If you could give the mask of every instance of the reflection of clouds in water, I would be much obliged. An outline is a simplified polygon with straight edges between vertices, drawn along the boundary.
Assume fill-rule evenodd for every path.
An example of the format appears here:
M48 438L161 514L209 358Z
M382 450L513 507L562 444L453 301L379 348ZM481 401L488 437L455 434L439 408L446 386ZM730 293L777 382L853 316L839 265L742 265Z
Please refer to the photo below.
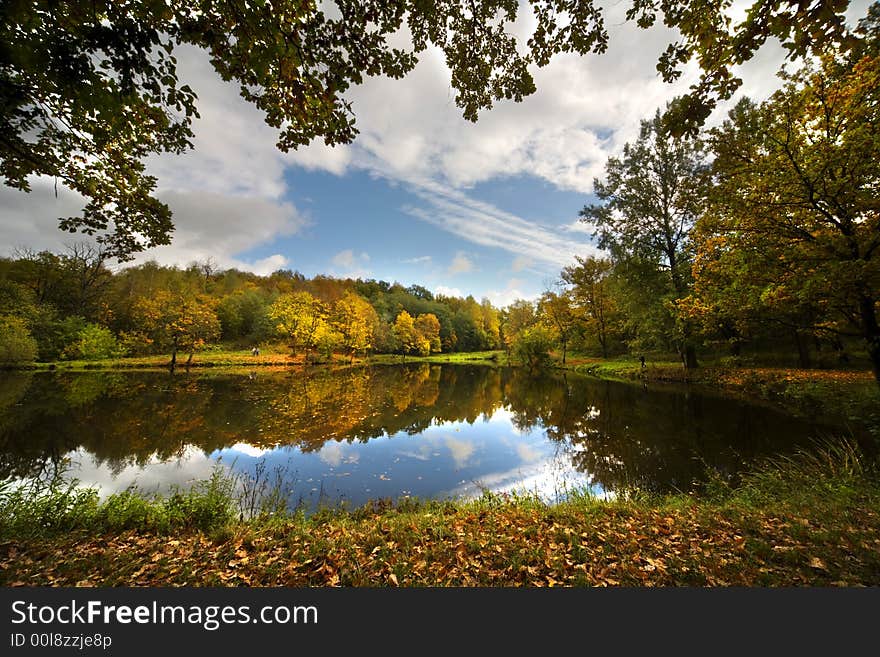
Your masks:
M421 461L427 461L431 459L433 455L432 450L432 446L433 440L427 440L421 444L418 451L406 450L399 451L397 455Z
M196 447L191 446L186 448L179 459L164 461L154 457L145 466L133 465L127 466L114 474L108 464L98 464L89 452L83 449L72 452L67 456L71 459L71 470L68 475L77 479L82 486L96 488L102 498L133 486L144 492L167 492L173 485L186 488L198 481L208 479L219 462Z
M478 480L470 482L449 491L448 497L477 497L486 489L496 493L519 493L532 494L545 501L552 502L562 499L569 491L589 489L594 496L605 498L609 496L600 484L593 484L589 475L579 472L556 457L548 457L536 462L505 471L482 475Z
M524 443L520 443L516 445L516 451L523 463L530 463L536 461L542 457L541 452L531 445Z
M324 462L333 467L338 467L343 462L344 452L343 447L340 443L334 442L328 442L318 451L318 457Z
M473 454L475 450L473 443L469 441L456 439L448 435L444 440L446 446L450 451L456 467L460 469L466 467L470 458Z
M225 453L228 451L234 451L253 458L258 458L269 452L274 451L271 449L258 448L247 443L236 443L230 447L221 451Z

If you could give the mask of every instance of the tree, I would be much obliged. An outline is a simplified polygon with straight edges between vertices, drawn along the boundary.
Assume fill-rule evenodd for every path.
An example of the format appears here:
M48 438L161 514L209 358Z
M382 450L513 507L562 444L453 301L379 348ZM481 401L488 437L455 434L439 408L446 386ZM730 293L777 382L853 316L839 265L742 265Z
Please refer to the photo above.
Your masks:
M880 138L876 127L880 121L880 55L868 54L854 62L830 52L820 62L783 77L786 85L760 106L745 100L731 112L728 121L711 135L717 156L713 165L718 187L711 211L701 223L701 268L696 271L700 284L716 270L726 271L737 286L749 288L748 303L779 315L778 308L788 309L785 316L795 329L841 334L854 332L863 338L878 384L880 380L880 211L877 200L880 177ZM792 315L791 308L810 311ZM750 254L748 260L738 256L739 252Z
M211 300L203 297L189 298L180 296L163 289L150 298L141 298L134 304L133 317L136 325L157 348L171 351L170 369L174 370L178 351L189 352L187 366L191 363L194 353L220 337L220 324L212 307Z
M414 322L414 328L422 340L428 342L428 353L437 353L441 352L440 327L440 323L437 317L433 314L429 313L418 315Z
M378 317L374 309L363 297L349 290L335 303L332 323L341 336L341 345L349 352L351 361L357 353L363 353L372 348L374 329L378 322Z
M96 324L87 324L79 333L77 341L67 348L65 355L72 359L95 360L115 358L125 355L118 344L113 332L107 328Z
M206 50L218 75L239 85L241 95L264 113L267 124L279 130L278 147L285 151L321 138L329 145L351 142L357 132L345 92L368 76L402 77L414 68L419 53L434 45L444 52L458 104L469 121L501 99L518 101L536 90L529 65L546 66L555 53L604 53L608 40L602 8L592 1L529 0L535 28L524 45L517 42L519 3L512 0L453 0L436 4L419 0L336 0L332 13L313 3L219 0L36 0L32 2L17 0L0 4L0 172L8 185L27 191L31 174L52 176L88 199L82 216L61 218L62 229L93 234L108 254L123 259L144 248L169 243L173 226L169 208L154 196L156 180L145 172L145 159L156 152L180 153L191 147L191 121L197 116L196 95L177 75L175 48L186 43ZM690 97L674 108L677 128L690 131L705 119L717 98L729 98L741 82L731 71L750 58L768 38L778 38L795 58L814 52L828 42L852 40L845 28L846 1L805 3L788 0L755 0L740 23L734 24L715 0L632 0L626 16L644 29L661 20L682 35L661 57L657 68L668 82L680 76L679 66L694 57L704 70ZM411 40L408 49L394 47L405 21Z
M509 360L511 349L516 340L517 336L525 329L535 324L537 320L535 304L529 300L517 299L508 306L503 314L503 328L502 341Z
M663 290L658 299L635 307L633 315L645 321L656 321L657 304L663 305L664 331L671 335L686 368L697 367L696 351L688 326L675 327L674 302L688 295L691 261L689 235L703 204L705 179L704 148L699 141L673 137L664 130L660 110L652 120L642 121L639 136L635 143L625 145L621 158L611 157L606 164L604 180L595 179L594 189L602 204L585 206L580 213L583 221L592 222L600 247L609 249L614 258L629 265L632 274L641 273L640 287L647 281Z
M324 330L328 313L324 304L307 292L303 291L280 296L269 309L268 316L275 324L277 332L289 339L290 348L295 355L301 347L305 350L307 357L310 350L315 347L320 332Z
M560 294L548 290L542 296L538 303L538 312L562 348L562 363L566 364L567 349L573 333L580 320L572 302L570 291L564 291Z
M404 310L397 315L392 327L392 330L404 358L408 354L418 354L423 351L422 345L425 341L416 329L414 320L408 312ZM430 342L427 346L427 351L430 352Z
M612 291L609 278L613 271L613 263L610 259L591 257L586 258L576 257L578 265L565 267L562 272L562 280L572 286L573 303L582 311L586 331L595 336L603 356L607 358L612 337L618 332L619 310Z
M524 330L517 335L513 345L514 356L532 373L546 367L550 361L549 353L553 343L550 335L546 329L538 324Z

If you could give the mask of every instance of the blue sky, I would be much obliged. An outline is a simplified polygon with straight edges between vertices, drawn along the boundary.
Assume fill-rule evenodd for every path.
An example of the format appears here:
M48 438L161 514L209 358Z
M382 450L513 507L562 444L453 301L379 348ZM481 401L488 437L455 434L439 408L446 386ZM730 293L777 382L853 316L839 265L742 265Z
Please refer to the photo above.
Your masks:
M241 99L235 86L219 79L204 52L186 46L176 50L179 78L196 90L201 118L194 123L194 149L186 154L151 157L146 168L157 180L157 195L172 208L176 228L171 245L150 250L136 259L183 266L210 258L222 268L234 267L264 274L283 267L311 275L357 276L424 285L435 292L470 294L504 306L519 297L534 298L557 281L562 267L595 252L586 226L577 223L578 211L592 200L593 179L602 174L606 160L638 135L639 122L685 91L698 75L693 65L672 85L656 76L656 59L678 35L661 26L642 31L623 19L628 3L610 3L607 15L610 49L601 56L560 55L533 73L538 91L520 103L501 102L473 123L462 118L442 53L428 49L413 72L400 81L373 77L348 92L360 133L353 144L331 148L317 142L286 155L275 148L276 132L265 124L259 111ZM85 201L47 178L33 178L31 195L0 186L0 255L12 254L17 247L59 250L78 238L57 230L57 217L80 213ZM770 42L740 72L745 82L738 94L709 117L709 124L719 122L741 95L763 100L778 84L776 74L785 58L781 47ZM852 22L865 14L868 1L852 2L848 14ZM525 12L514 28L523 37L531 31L531 19ZM745 4L737 0L730 10L734 20Z
M557 264L499 247L477 244L413 214L412 210L421 208L426 204L410 186L361 170L337 174L293 168L285 173L288 188L287 197L306 216L307 224L297 233L254 248L240 254L244 259L256 261L278 253L285 254L289 261L286 266L309 276L324 274L382 279L426 286L432 290L507 301L511 291L517 290L527 297L539 293L558 278L560 269ZM596 197L577 192L560 190L535 176L519 175L499 178L478 184L469 190L467 196L536 224L560 231L576 221L579 208ZM573 234L573 254L588 236Z

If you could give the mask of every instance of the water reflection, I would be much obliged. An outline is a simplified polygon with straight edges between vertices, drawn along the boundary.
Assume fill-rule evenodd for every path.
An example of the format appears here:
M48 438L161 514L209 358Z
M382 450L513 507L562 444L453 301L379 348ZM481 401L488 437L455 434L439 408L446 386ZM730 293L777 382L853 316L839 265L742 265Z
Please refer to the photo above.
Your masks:
M756 456L784 452L824 435L844 432L842 428L799 420L775 410L731 399L666 388L649 389L561 373L532 379L520 370L422 364L327 371L204 372L172 376L156 372L14 374L0 382L0 477L33 477L69 457L73 475L108 492L134 484L151 491L188 483L206 477L217 460L243 473L266 467L285 470L292 499L312 505L321 500L360 503L376 497L472 495L483 489L502 490L526 489L553 498L572 486L590 486L599 494L632 487L659 492L689 489L705 478L708 467L732 474Z

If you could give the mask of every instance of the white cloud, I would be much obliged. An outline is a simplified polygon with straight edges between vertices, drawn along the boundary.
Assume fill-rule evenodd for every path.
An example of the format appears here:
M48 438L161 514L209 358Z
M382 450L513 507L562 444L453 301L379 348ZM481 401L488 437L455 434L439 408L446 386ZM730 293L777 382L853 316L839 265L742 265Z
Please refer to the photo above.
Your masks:
M84 241L85 235L62 232L58 227L58 218L79 215L86 202L80 195L71 191L59 183L55 195L55 185L53 179L46 177L34 177L30 179L32 192L26 193L0 185L0 255L10 255L18 248L59 251L63 249L66 242Z
M533 300L540 296L536 293L526 293L521 290L526 282L517 278L513 278L507 281L506 287L502 290L491 290L485 295L495 307L504 308L519 299Z
M439 285L434 288L435 294L444 296L449 297L463 297L465 296L459 288L449 287L443 285Z
M370 261L370 256L364 252L357 254L351 249L347 249L336 253L330 261L343 278L364 278L370 276L370 271L365 268L365 264Z
M474 270L474 263L468 256L461 252L458 252L454 257L450 265L447 270L448 274L453 275L470 272Z
M336 254L332 259L332 263L337 266L350 268L355 266L356 260L353 250L347 249Z
M266 274L288 264L288 259L279 253L250 263L236 255L271 242L277 237L294 235L309 223L291 203L271 201L255 197L231 196L208 192L187 192L171 191L158 195L172 210L176 227L171 245L152 249L138 256L136 262L154 259L163 264L183 264L212 257L223 268L233 267Z
M400 262L406 264L430 264L432 261L432 255L426 255L405 259Z
M551 228L528 221L483 202L477 201L454 189L427 180L413 185L412 191L425 202L427 206L406 206L404 212L477 244L500 248L516 254L531 258L557 269L572 263L575 255L585 256L599 253L597 248L588 242L577 241Z
M257 260L251 265L250 270L259 275L265 276L281 269L287 268L290 263L289 257L279 254L274 254L265 258Z

